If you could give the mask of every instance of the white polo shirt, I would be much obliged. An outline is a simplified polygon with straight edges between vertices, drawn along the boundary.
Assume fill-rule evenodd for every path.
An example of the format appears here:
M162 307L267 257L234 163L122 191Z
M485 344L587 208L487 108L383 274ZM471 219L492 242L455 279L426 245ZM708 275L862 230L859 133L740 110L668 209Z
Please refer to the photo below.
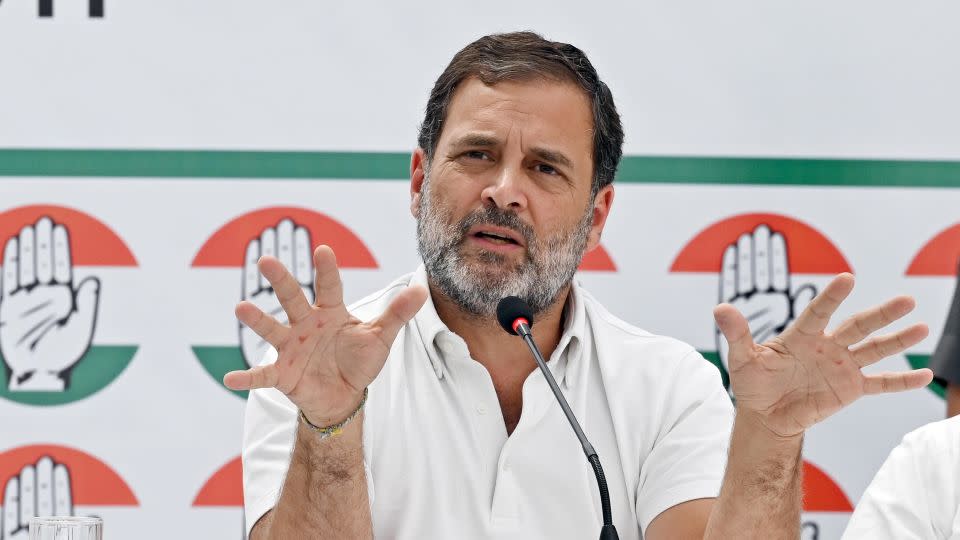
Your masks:
M513 433L508 437L492 381L485 367L471 358L465 342L442 323L430 299L398 335L383 370L370 386L363 429L363 451L375 538L429 539L596 538L603 520L595 477L568 422L538 369L524 381L522 415ZM614 521L622 540L638 539L655 516L680 502L719 495L734 414L718 371L689 345L634 328L611 315L576 282L568 302L562 338L547 364L600 458L609 487ZM245 510L248 530L277 502L290 459L297 421L297 409L281 392L271 389L251 392L246 411L243 454ZM412 282L427 286L426 272L422 268L350 307L360 320L369 320L382 313L392 297ZM265 361L275 361L275 351Z
M944 540L960 538L960 416L925 425L906 435L900 444L890 454L862 496L843 536L845 540L869 539L873 540L940 539Z

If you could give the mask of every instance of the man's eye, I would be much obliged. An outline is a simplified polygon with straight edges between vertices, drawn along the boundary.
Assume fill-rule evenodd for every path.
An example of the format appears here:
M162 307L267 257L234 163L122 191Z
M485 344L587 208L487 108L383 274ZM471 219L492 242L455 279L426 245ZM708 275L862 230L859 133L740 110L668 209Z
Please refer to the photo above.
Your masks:
M555 168L549 165L543 164L538 164L536 168L539 172L550 175L555 175L559 173Z
M484 152L480 151L467 151L464 155L471 159L480 159L478 160L488 159L488 156Z

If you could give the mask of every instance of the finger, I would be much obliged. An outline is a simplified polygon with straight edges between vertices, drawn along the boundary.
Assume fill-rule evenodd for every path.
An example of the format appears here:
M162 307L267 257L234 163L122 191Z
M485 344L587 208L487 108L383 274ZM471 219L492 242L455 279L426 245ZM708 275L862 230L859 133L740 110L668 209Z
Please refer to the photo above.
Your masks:
M232 371L224 375L223 381L225 386L230 389L239 391L263 388L272 388L276 386L279 380L279 371L275 363L254 367L246 370Z
M905 372L889 373L883 373L866 376L863 385L864 394L870 395L873 394L890 393L921 388L930 384L933 378L933 374L931 370L925 368Z
M766 292L770 290L771 284L770 252L770 230L768 226L764 225L760 225L755 229L753 238L754 258L754 278L756 290L762 292Z
M38 284L49 284L53 278L53 252L52 243L53 239L52 234L53 224L49 217L42 217L37 223L35 228L36 240L36 271Z
M871 338L851 350L851 355L855 363L861 367L870 365L882 359L904 351L920 342L928 336L929 330L925 324L919 323L895 333Z
M38 514L39 506L37 487L38 464L36 468L32 465L25 465L21 471L19 483L20 487L19 499L20 507L20 519L24 524L32 517L49 514Z
M235 314L240 321L258 335L277 349L286 340L289 332L289 327L279 323L276 319L265 313L258 307L249 301L245 301L238 304L235 310ZM254 361L258 359L248 359Z
M243 272L242 280L243 286L243 299L250 299L261 290L260 282L261 276L257 266L257 263L260 258L260 242L257 237L248 242L244 257Z
M913 310L916 304L913 298L906 296L898 296L880 305L856 314L845 320L833 333L834 340L839 344L845 347L855 344L866 338L875 331L885 327L904 316Z
M284 219L279 224L277 228L277 257L281 264L290 272L294 272L293 251L293 233L294 229L293 222L289 219Z
M717 326L727 341L729 347L728 360L736 356L747 355L753 350L754 343L747 320L743 316L738 310L729 304L720 304L713 309L714 316Z
M57 224L53 229L53 278L56 283L65 284L72 284L72 264L69 234L66 228L62 225Z
M425 302L428 295L426 288L419 286L410 286L398 294L390 303L384 313L369 323L370 328L379 329L381 340L387 348L390 348L401 327L416 315Z
M809 304L805 310L799 315L794 323L795 328L803 334L819 334L824 331L830 319L838 307L847 297L853 289L854 279L850 273L843 273L834 278Z
M13 534L20 528L19 479L17 475L12 475L8 480L6 484L3 503L3 529L2 527L3 538L13 538Z
M261 234L260 240L261 254L261 259L265 256L276 257L276 230L271 227L267 227ZM270 287L269 281L266 277L261 275L260 286L264 289Z
M792 302L790 318L792 319L805 310L812 300L816 297L817 291L816 287L811 284L805 284L797 290Z
M753 267L754 262L753 249L753 239L751 235L744 233L739 237L737 247L738 253L737 280L738 292L742 295L752 293L755 289Z
M260 259L258 265L259 271L268 281L287 316L290 323L295 324L310 312L311 306L299 284L288 270L276 258L265 256Z
M719 303L729 302L733 301L737 296L737 249L736 245L728 245L723 254L721 273Z
M36 491L37 511L36 516L53 516L53 460L49 457L43 455L37 463Z
M294 235L294 265L293 270L295 278L303 287L310 287L313 277L313 271L311 242L309 232L305 227L298 226L295 230Z
M55 464L53 472L54 498L53 497L54 511L53 515L60 516L68 516L73 515L72 496L69 472L65 465L61 464Z
M343 296L342 283L334 252L329 246L321 245L313 252L313 260L316 274L314 286L315 292L315 304L319 307L331 307L343 304Z
M785 239L781 233L772 233L770 240L770 252L771 286L774 291L789 292L789 268L787 248Z
M19 282L21 287L30 287L36 283L35 260L35 231L33 227L28 225L21 230L19 238Z
M19 255L18 236L12 236L7 241L5 245L3 259L2 296L7 297L19 288L19 266L18 259Z

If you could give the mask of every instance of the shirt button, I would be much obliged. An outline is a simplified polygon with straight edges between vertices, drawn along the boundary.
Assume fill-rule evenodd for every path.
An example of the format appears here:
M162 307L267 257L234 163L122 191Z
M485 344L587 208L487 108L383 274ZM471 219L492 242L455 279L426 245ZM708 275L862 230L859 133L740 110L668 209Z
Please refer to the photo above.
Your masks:
M510 467L509 465L509 461L505 459L501 467L502 472L503 471L508 471Z
M481 415L485 415L487 411L487 408L482 404L477 404L476 409L477 413Z

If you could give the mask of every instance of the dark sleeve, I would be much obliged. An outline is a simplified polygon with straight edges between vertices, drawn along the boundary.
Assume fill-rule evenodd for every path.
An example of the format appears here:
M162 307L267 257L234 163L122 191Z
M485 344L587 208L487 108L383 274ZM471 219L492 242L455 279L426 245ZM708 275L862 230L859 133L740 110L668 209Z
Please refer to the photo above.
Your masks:
M958 269L958 283L954 293L949 312L942 335L931 360L929 366L933 371L937 381L947 385L953 384L960 385L960 269Z

